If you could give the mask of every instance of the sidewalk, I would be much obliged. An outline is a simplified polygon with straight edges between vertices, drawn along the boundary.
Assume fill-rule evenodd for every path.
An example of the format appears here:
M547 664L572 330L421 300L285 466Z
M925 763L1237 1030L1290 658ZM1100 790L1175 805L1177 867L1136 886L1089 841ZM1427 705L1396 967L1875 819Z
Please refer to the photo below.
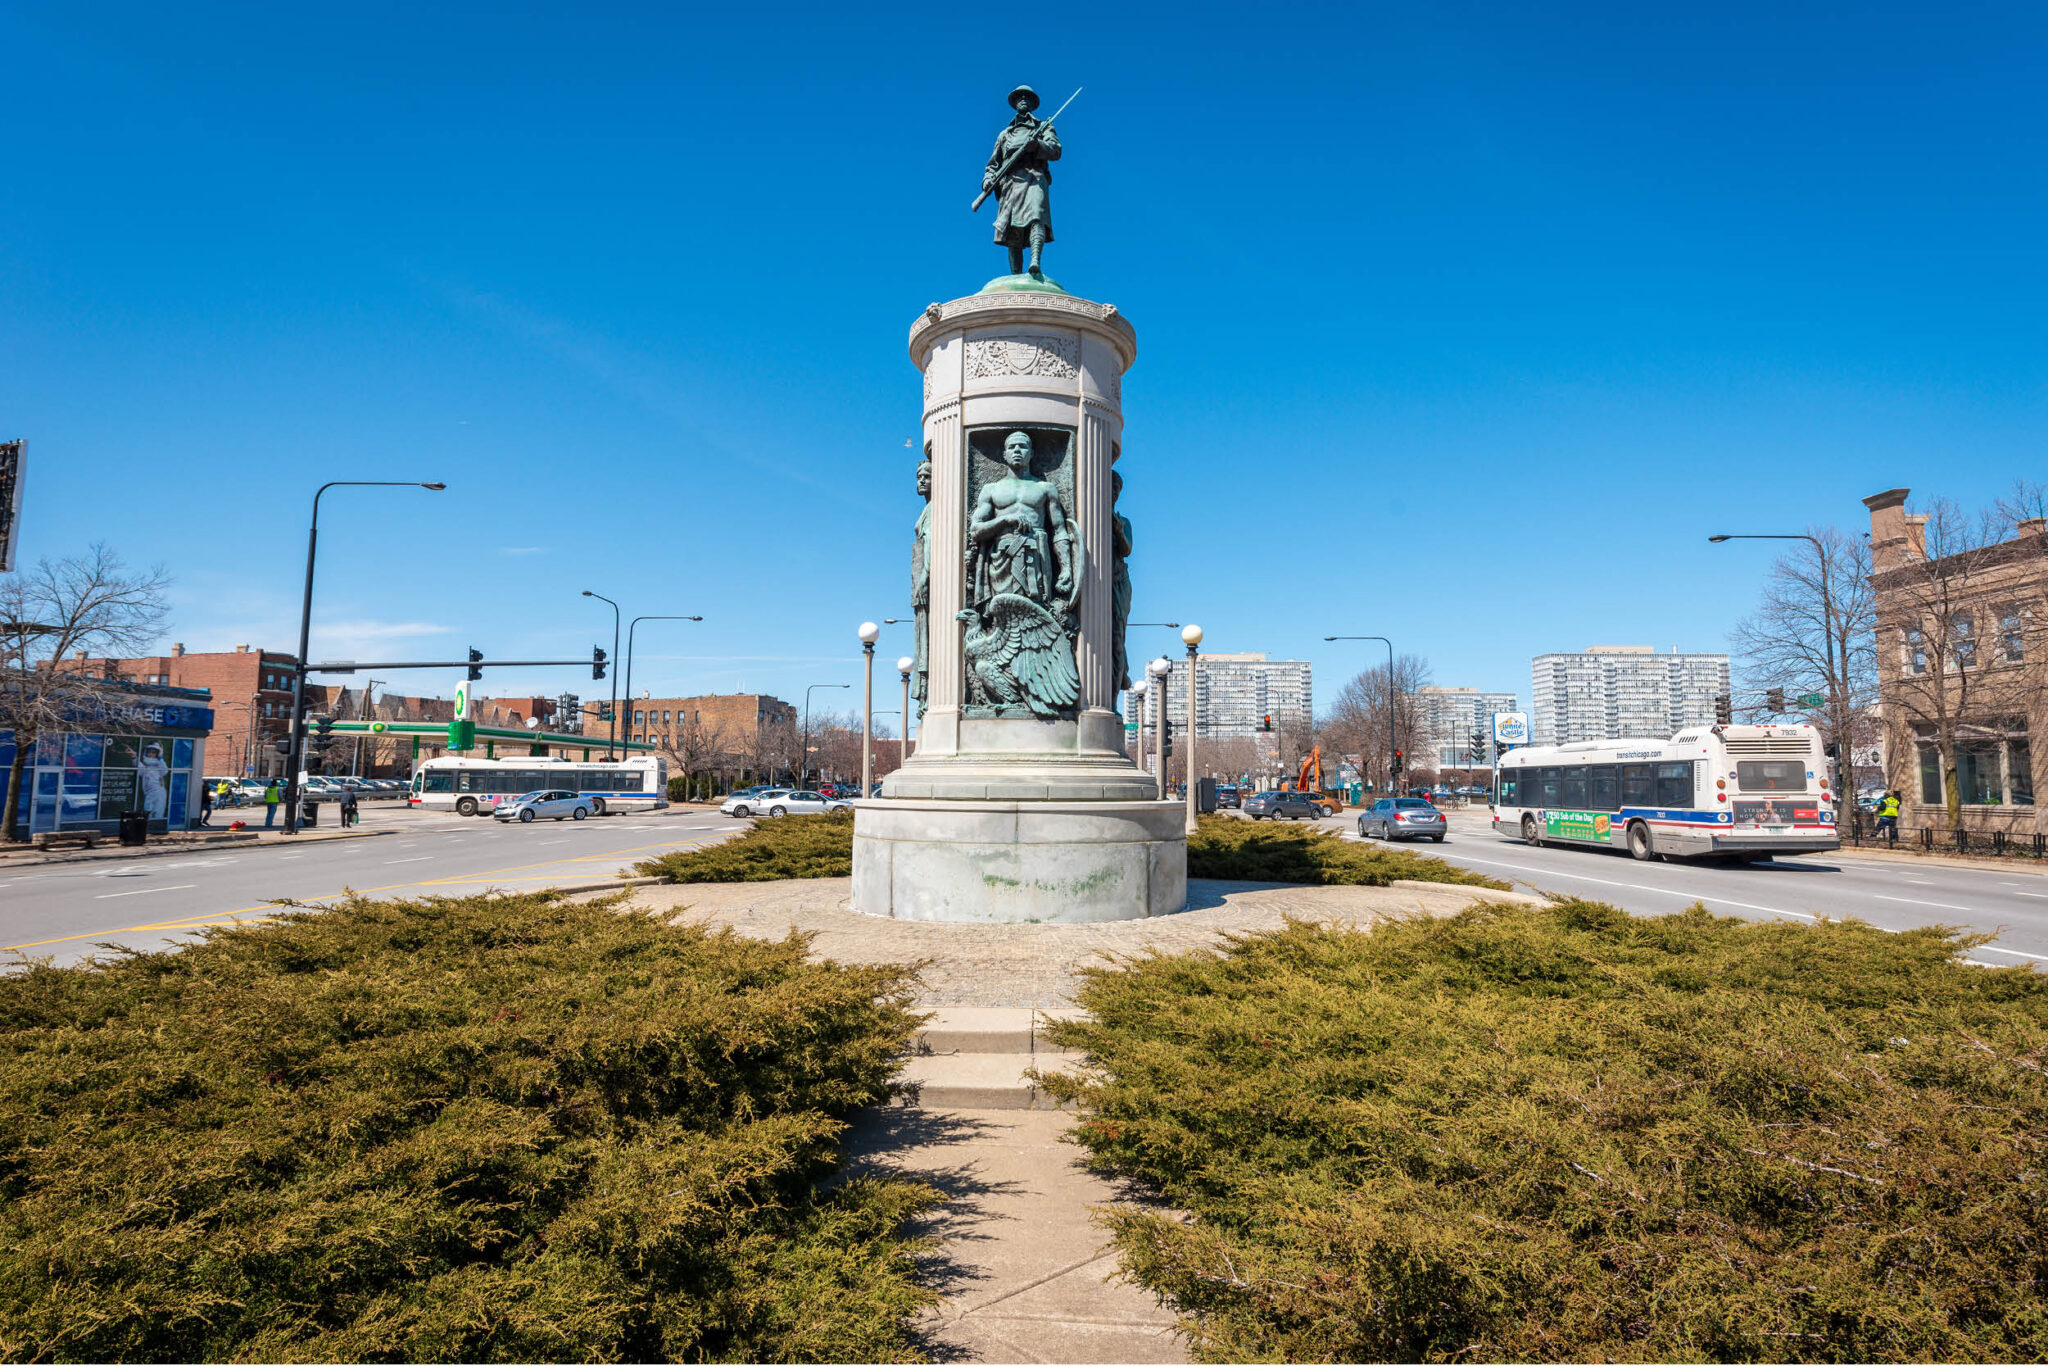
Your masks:
M44 851L29 845L0 847L0 867L9 870L46 864L103 861L122 861L173 854L187 855L221 849L244 850L287 843L302 844L314 842L368 838L398 833L391 829L313 829L288 837L280 825L267 831L259 825L237 833L220 826L150 836L148 844L138 847L103 841L97 848Z
M1076 1117L1052 1107L1027 1073L1081 1067L1082 1058L1053 1051L1042 1036L1045 1016L1071 1012L1073 994L1088 970L1133 955L1217 948L1231 935L1281 929L1290 919L1363 929L1388 918L1449 915L1483 902L1542 903L1543 897L1407 880L1382 889L1190 880L1188 910L1148 919L1075 925L969 924L889 920L851 911L851 878L759 883L642 886L633 892L629 907L674 923L730 929L747 937L781 939L793 930L808 933L813 957L844 962L921 964L917 1005L932 1012L903 1071L898 1103L857 1115L846 1137L851 1172L890 1171L925 1180L951 1197L929 1224L940 1245L923 1270L943 1300L920 1324L927 1349L939 1360L1172 1363L1189 1360L1172 1314L1144 1290L1119 1279L1119 1263L1094 1215L1099 1208L1142 1199L1082 1167L1080 1149L1064 1140Z

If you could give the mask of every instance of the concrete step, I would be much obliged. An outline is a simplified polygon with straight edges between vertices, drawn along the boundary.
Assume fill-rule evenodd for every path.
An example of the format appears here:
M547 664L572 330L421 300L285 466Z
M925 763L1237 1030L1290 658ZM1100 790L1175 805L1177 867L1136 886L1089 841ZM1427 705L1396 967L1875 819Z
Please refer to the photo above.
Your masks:
M936 1009L912 1045L914 1054L1006 1054L1027 1055L1055 1050L1044 1039L1045 1024L1051 1019L1084 1017L1085 1012L1070 1008L1036 1010L1025 1008L948 1007Z
M1072 1008L1037 1011L1026 1008L952 1007L937 1009L916 1038L899 1079L903 1086L896 1103L931 1110L1032 1110L1056 1108L1054 1101L1025 1077L1026 1070L1066 1071L1078 1064L1078 1055L1053 1048L1043 1036L1048 1019L1083 1015Z
M1072 1071L1080 1061L1071 1055L974 1053L918 1054L907 1058L898 1079L901 1087L894 1103L926 1110L1045 1110L1063 1107L1023 1075L1030 1068L1049 1073Z

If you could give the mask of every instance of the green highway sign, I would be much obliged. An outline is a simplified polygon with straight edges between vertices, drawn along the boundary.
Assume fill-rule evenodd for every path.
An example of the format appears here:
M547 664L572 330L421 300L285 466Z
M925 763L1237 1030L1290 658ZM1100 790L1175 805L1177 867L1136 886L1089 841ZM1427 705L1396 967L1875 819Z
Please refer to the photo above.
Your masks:
M1811 708L1817 708L1824 705L1826 699L1821 694L1813 693L1800 695L1797 700L1800 705Z

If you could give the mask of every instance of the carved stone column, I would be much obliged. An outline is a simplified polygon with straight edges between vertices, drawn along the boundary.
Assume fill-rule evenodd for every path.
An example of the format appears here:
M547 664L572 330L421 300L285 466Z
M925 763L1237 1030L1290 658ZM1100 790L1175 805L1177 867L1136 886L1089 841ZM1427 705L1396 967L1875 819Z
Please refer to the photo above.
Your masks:
M1122 444L1122 376L1136 358L1135 331L1113 307L1061 293L993 290L927 308L910 330L910 357L924 375L924 445L932 462L928 702L915 755L884 783L883 796L856 806L855 907L869 913L927 919L1084 921L1126 918L1178 910L1185 901L1185 843L1178 804L1157 802L1153 782L1125 755L1122 720L1116 711L1112 465ZM1016 592L992 587L978 595L968 567L973 553L997 575L1015 567L1004 544L1003 502L993 502L980 547L969 544L971 511L985 487L997 501L1028 489L1036 507L1056 503L1080 543L1070 567L1079 591L1070 608L1049 591L1045 614L1019 610ZM1051 706L990 659L1002 651L985 643L978 660L966 646L970 627L981 641L1004 640L1005 622L1046 630L1055 618L1060 650L1071 650L1079 698ZM1010 437L1028 436L1031 454L1004 455Z

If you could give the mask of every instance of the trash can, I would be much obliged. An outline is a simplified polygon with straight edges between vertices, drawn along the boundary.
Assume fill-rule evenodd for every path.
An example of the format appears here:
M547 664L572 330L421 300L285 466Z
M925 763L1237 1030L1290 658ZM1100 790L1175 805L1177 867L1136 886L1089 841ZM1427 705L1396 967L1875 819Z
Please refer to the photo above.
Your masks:
M118 818L118 839L120 844L126 846L140 846L145 844L147 839L149 815L146 811L123 811Z
M299 824L301 828L317 827L320 802L310 799L306 799L301 801Z

